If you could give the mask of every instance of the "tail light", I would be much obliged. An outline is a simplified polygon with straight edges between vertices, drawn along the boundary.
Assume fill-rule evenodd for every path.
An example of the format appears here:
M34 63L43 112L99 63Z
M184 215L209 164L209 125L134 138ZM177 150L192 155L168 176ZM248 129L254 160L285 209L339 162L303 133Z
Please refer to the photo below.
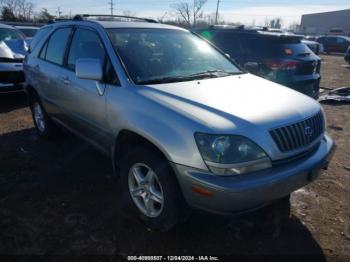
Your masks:
M289 60L269 60L264 63L268 68L269 68L274 71L283 70L294 70L297 68L300 63L299 61Z

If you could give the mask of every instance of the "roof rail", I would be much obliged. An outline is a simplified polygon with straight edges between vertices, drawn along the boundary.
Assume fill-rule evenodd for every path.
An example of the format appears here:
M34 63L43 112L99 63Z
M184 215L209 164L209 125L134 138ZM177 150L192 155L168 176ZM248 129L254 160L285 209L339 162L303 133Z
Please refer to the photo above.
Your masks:
M95 20L105 21L114 20L117 18L127 19L132 20L138 20L150 23L159 23L157 20L148 18L144 18L129 16L115 15L97 14L79 14L74 17L73 20L78 21L83 21L88 19L89 18L95 18Z
M59 22L73 21L71 20L73 19L63 18L55 18L53 19L48 21L48 24L53 24Z

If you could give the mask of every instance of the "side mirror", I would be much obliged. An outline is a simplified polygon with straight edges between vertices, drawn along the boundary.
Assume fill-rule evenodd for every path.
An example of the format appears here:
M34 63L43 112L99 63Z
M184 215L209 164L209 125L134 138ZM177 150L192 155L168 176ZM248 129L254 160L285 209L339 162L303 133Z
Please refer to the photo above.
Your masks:
M260 69L260 67L259 63L255 62L248 62L244 64L244 68L249 72L252 73L258 73Z
M98 59L87 59L83 58L85 59L78 59L76 62L76 74L77 78L90 80L101 81L103 80L103 69L101 61Z

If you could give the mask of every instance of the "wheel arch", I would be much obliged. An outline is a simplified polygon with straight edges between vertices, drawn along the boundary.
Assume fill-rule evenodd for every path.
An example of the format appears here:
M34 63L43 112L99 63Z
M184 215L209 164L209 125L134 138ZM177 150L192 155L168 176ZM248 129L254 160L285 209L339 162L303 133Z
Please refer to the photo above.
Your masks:
M38 93L34 87L28 84L28 85L25 86L25 93L26 93L29 105L31 105L31 103L34 97L39 97Z
M112 150L112 159L114 172L119 175L119 164L123 156L128 153L130 149L137 146L141 146L146 147L150 149L166 161L170 161L169 157L167 156L166 152L154 143L152 142L144 136L137 133L133 131L126 129L122 129L118 134L115 140Z

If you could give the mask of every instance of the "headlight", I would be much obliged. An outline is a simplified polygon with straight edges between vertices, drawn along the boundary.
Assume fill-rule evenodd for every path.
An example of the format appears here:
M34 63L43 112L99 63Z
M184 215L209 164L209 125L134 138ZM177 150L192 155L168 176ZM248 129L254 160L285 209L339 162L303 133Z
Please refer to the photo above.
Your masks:
M248 139L242 136L224 135L223 136L198 133L195 133L195 139L202 156L209 169L216 175L226 175L226 176L242 174L257 171L263 169L270 168L272 165L270 160L266 153L257 145Z

